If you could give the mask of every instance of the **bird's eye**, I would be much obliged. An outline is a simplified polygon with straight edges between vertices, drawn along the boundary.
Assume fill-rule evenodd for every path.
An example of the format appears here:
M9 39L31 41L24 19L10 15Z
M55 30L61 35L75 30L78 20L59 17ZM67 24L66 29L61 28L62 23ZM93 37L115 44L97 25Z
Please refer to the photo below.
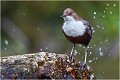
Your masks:
M71 11L69 15L72 15L73 11L72 13Z

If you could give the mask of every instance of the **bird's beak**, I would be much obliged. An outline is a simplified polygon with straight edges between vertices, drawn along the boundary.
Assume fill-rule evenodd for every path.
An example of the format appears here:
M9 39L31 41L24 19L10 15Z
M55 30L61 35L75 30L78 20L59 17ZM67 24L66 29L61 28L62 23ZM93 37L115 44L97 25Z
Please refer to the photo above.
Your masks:
M66 15L61 15L61 17L66 17Z

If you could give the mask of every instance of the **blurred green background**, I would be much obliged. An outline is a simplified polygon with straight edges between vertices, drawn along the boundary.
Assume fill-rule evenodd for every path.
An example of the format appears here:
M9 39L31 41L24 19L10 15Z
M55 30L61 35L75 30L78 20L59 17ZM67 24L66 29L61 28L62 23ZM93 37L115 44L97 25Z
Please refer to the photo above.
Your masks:
M2 1L1 4L1 24L2 22L1 29L1 56L6 56L23 54L43 51L55 53L63 54L67 53L68 55L70 53L72 46L72 44L65 38L61 28L64 21L63 20L60 16L62 15L64 9L69 7L73 9L76 13L88 21L93 26L94 30L93 38L89 44L89 51L87 61L88 65L92 68L92 72L95 74L97 79L118 79L119 77L119 22L119 2L117 1L65 1ZM76 49L78 53L73 55L77 61L81 60L82 62L84 59L84 49L78 45L76 45Z

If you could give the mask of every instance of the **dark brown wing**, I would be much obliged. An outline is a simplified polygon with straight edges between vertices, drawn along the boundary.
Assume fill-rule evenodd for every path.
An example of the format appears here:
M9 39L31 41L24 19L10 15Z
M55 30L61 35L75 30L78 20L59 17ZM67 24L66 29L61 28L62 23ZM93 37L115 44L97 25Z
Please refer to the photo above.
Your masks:
M93 30L93 29L89 23L88 21L84 20L82 20L82 21L86 28L87 32L90 37L91 38L92 38Z

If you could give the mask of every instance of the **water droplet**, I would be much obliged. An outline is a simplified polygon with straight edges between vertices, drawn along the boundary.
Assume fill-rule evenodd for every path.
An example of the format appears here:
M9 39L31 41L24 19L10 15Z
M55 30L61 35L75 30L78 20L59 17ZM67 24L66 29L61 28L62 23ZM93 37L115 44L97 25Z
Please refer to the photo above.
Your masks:
M7 48L3 48L6 50L7 50Z
M74 55L77 55L78 51L77 53L77 50L74 50Z
M97 25L97 28L99 28L101 27Z
M106 43L108 40L109 39L106 39Z
M103 56L104 53L100 51L100 56Z
M95 18L95 16L92 17Z
M93 79L94 79L94 75L92 73L90 76L90 80Z
M87 61L90 63L93 61L91 60Z
M109 4L106 5L109 6Z
M5 40L5 44L8 45L8 40Z
M95 59L96 58L93 58L93 62Z
M116 4L112 5L115 6L116 6Z
M110 11L110 14L112 14L112 11Z
M87 66L88 71L90 68L90 66Z
M105 17L105 15L102 16Z
M45 48L48 49L48 47Z
M93 29L95 28L91 27L92 30L95 30Z
M93 13L96 14L96 12Z
M101 28L104 29L104 27Z
M89 49L89 45L87 48Z
M92 52L89 53L92 54Z
M42 49L39 50L42 51Z

